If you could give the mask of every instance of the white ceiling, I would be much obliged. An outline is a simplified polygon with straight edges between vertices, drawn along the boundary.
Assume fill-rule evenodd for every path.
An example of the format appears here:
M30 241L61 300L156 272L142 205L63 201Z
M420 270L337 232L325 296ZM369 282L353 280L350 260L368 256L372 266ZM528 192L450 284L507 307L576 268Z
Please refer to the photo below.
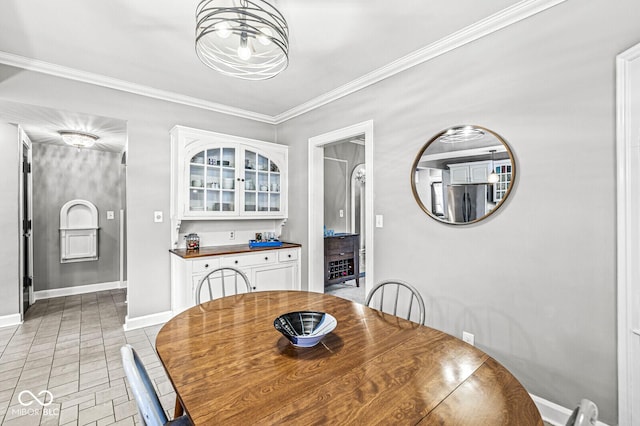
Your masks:
M55 0L3 0L0 22L0 62L10 63L1 54L28 60L35 59L50 64L195 99L272 117L276 116L348 84L417 50L438 42L514 5L534 3L538 0L430 0L409 0L398 2L382 0L276 0L275 5L287 19L290 30L290 66L275 78L264 81L247 81L221 75L199 62L194 50L195 14L197 0L178 1L126 0Z

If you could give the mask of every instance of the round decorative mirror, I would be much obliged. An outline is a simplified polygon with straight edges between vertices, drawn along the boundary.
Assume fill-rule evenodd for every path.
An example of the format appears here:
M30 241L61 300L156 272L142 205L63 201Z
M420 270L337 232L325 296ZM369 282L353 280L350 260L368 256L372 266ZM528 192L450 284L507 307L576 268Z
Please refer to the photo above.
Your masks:
M496 133L484 127L472 125L462 125L449 128L437 134L424 145L418 154L412 166L411 184L414 197L421 208L430 216L438 221L450 224L468 224L477 222L489 216L501 206L510 193L516 172L514 157L506 141Z

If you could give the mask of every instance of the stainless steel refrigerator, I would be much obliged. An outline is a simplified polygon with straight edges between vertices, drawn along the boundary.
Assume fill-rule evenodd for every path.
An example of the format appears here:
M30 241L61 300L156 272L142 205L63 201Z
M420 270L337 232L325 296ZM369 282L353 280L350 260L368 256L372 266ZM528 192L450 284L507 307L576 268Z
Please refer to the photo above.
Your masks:
M488 184L456 184L447 186L447 204L448 220L457 223L471 222L485 215L487 211L487 202Z

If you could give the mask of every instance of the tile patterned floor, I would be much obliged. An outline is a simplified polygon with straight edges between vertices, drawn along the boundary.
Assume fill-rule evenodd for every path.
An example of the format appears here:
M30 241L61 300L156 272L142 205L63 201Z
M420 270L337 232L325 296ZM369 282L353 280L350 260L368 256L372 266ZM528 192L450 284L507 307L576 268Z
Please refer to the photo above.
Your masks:
M155 338L161 326L157 326L126 332L122 328L126 311L126 290L113 290L37 301L27 312L25 323L19 326L0 328L0 424L8 426L19 425L128 425L141 424L133 396L125 379L119 351L122 344L129 343L136 349L153 381L164 408L171 418L175 401L175 393L154 350ZM27 389L42 400L44 389L52 393L52 403L43 408L27 393L22 394L22 403L33 402L27 407L20 404L20 393Z

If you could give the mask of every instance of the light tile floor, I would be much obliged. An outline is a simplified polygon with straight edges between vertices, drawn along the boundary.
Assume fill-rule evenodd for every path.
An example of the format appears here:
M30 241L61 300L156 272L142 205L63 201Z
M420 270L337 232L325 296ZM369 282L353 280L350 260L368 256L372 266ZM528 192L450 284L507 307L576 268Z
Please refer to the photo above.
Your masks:
M120 358L120 347L126 343L132 344L144 363L164 407L171 419L175 402L175 393L154 350L156 337L161 325L125 332L122 327L126 313L126 290L112 290L81 295L39 300L27 312L25 322L19 326L0 328L0 424L8 426L19 425L128 425L141 424L133 396L126 381ZM53 397L50 405L43 407L26 392L19 396L26 389L42 401L47 389ZM19 402L31 403L28 407Z

